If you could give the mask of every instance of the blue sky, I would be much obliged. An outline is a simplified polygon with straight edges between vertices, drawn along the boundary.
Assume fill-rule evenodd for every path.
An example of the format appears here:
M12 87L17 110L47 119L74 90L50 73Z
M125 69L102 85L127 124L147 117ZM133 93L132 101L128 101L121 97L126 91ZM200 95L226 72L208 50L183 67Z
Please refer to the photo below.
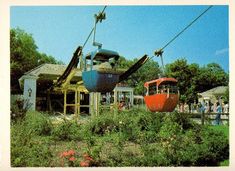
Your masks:
M152 56L155 50L162 47L203 11L209 6L108 6L106 9L106 20L97 26L97 32L96 41L103 43L103 48L117 51L128 59L139 58L145 54ZM66 64L68 64L74 51L78 45L82 45L86 39L94 23L94 14L102 10L104 6L13 6L11 9L10 28L14 28L18 27L24 30L28 33L31 33L38 47L38 51L51 55L57 59L62 61ZM228 24L228 6L214 6L178 38L163 51L164 63L170 63L180 58L186 58L189 63L197 63L202 66L212 62L219 63L227 73L229 70L229 46L228 39L229 35ZM94 49L91 45L93 40L91 38L84 49L85 54ZM160 59L156 58L154 60L160 63Z

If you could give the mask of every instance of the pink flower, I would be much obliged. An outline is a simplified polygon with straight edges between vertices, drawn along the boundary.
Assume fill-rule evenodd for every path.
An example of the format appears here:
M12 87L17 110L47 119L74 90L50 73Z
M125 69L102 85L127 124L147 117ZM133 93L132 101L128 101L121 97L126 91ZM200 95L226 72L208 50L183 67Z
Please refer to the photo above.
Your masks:
M80 164L81 167L88 167L89 166L89 162L85 161L81 161Z
M65 157L69 155L67 151L66 151L62 153L62 156Z
M61 152L60 155L61 159L63 157L66 157L68 154L66 151L65 152Z
M71 157L70 156L69 161L75 161L75 157Z
M90 156L86 156L85 159L90 161L94 161L93 160Z
M69 150L68 153L68 155L74 155L75 153L75 151L73 150Z

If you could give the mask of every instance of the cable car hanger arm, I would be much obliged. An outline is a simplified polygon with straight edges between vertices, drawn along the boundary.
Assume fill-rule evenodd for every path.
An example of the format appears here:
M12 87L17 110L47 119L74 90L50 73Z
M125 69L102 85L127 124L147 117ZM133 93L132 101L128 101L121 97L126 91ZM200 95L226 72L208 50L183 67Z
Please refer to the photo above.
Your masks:
M95 29L95 27L93 27L89 34L82 47L83 50L90 37ZM103 18L102 17L102 13L103 15L105 10L107 6L108 5L104 6L103 10L98 14L99 17L98 16L99 20L95 22L101 21L100 22L103 20L99 18ZM100 14L101 16L99 16ZM104 16L105 18L105 15Z

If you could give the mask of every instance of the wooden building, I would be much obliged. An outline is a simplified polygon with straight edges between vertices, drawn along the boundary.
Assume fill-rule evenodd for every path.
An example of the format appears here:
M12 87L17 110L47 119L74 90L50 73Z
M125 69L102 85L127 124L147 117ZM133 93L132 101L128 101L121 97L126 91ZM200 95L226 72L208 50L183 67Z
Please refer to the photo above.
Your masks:
M32 110L44 111L59 112L66 114L69 113L73 113L77 115L82 113L93 114L91 113L98 114L99 112L99 108L102 104L104 98L107 100L105 104L107 106L111 106L116 105L123 99L127 100L130 105L133 105L133 101L134 97L133 92L133 88L121 85L120 84L116 86L113 92L105 94L88 92L84 86L82 80L82 74L81 70L77 68L73 69L68 77L60 87L55 87L52 89L50 89L55 81L62 75L66 68L66 65L48 64L43 64L25 73L19 80L20 86L23 90L23 97L25 101L25 106L30 105L29 109Z

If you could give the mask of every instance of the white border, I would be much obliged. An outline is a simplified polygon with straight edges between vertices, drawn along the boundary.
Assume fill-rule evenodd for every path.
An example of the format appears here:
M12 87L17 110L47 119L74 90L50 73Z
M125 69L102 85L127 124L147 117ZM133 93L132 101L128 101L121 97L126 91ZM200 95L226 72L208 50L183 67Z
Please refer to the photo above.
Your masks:
M229 49L229 54L230 60L229 64L230 78L230 124L230 148L231 146L230 155L230 167L172 167L161 167L160 170L172 170L170 169L179 170L185 169L194 170L219 170L223 169L230 170L235 170L235 159L233 134L235 131L235 127L232 123L234 122L234 118L233 113L235 110L235 105L234 98L235 100L234 83L234 78L235 72L232 66L235 60L232 58L235 57L235 34L234 36L235 24L234 26L235 18L234 1L232 0L188 0L155 0L157 1L149 0L130 0L126 1L122 0L114 0L110 1L100 0L90 0L84 1L66 0L62 1L58 0L42 0L38 1L30 0L1 0L0 3L0 46L0 96L1 94L0 112L0 170L40 170L43 168L11 168L10 165L10 115L9 111L10 107L10 59L9 61L10 53L9 43L10 17L10 6L16 5L23 6L31 5L35 6L40 5L55 5L59 6L70 5L135 5L213 5L229 5ZM92 170L90 169L101 170L121 170L125 168L88 168L85 170ZM156 170L160 168L151 168L129 168L127 169L144 170ZM64 170L65 168L44 168L47 170ZM83 168L67 168L69 170L80 170Z

